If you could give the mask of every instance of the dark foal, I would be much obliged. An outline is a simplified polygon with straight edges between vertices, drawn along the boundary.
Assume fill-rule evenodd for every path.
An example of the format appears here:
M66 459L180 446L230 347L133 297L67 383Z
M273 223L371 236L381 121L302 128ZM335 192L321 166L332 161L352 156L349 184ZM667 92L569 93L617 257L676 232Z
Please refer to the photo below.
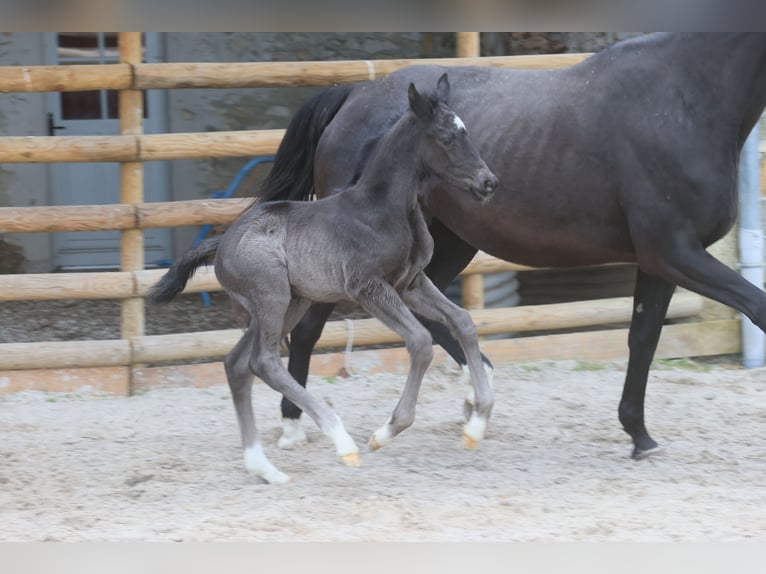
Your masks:
M418 190L439 180L483 205L492 195L497 182L467 135L464 124L446 104L449 88L446 74L434 78L435 95L423 97L412 84L401 87L409 104L381 141L356 185L322 202L273 202L253 205L219 237L205 241L178 260L152 290L149 299L155 303L167 302L182 290L195 269L215 252L215 274L227 292L251 317L245 334L224 361L242 436L245 466L270 483L284 483L289 477L275 468L265 456L258 436L251 403L253 373L307 412L334 444L338 454L347 465L359 465L359 449L336 414L299 384L281 363L278 342L295 326L313 302L332 303L342 300L353 300L403 337L411 358L410 371L401 397L389 420L372 435L370 448L378 449L414 422L417 398L423 376L432 358L431 334L414 317L413 312L445 325L463 348L475 387L475 407L463 430L467 447L484 437L493 402L491 389L483 369L476 331L469 314L449 301L422 272L431 257L433 244L417 199Z

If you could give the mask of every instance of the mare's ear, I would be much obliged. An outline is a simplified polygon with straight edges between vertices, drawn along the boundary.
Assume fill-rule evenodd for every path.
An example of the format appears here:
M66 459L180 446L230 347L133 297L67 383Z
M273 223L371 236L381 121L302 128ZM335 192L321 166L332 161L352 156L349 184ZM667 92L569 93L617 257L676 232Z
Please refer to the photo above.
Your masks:
M408 91L409 104L410 108L421 121L430 121L433 117L433 109L431 103L416 90L414 83L410 83Z
M449 95L450 90L450 86L447 73L445 72L439 79L437 84L436 93L439 100L442 104L446 105Z

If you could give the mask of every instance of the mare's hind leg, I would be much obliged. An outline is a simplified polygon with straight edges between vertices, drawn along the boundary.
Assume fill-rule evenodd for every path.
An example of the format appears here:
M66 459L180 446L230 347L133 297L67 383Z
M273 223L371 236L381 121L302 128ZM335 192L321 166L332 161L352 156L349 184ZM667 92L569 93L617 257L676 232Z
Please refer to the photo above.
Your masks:
M661 277L666 281L643 279L647 283L654 282L658 305L668 306L664 299L670 299L671 285L675 284L734 308L744 314L762 330L766 330L766 295L762 290L716 259L705 250L690 225L684 226L677 223L668 242L658 252L641 251L636 244L639 265L646 271ZM627 380L620 409L621 417L625 419L624 425L633 438L635 444L634 457L639 457L656 446L643 427L643 407L646 378L645 374ZM661 326L646 320L647 342L658 337ZM645 356L637 369L639 373L649 369L642 364L651 358ZM635 336L640 342L642 335L637 332Z
M410 357L410 368L402 395L388 421L373 434L369 443L370 449L375 450L390 443L395 436L413 424L417 399L424 374L432 359L433 353L431 336L406 306L394 288L386 282L374 280L364 280L358 289L350 288L348 294L367 311L403 338Z
M289 481L289 476L279 471L267 458L263 450L257 431L253 412L251 395L253 375L250 369L250 358L253 345L254 334L252 328L247 330L240 340L225 358L224 363L228 382L231 392L239 425L244 453L244 464L246 468L269 483L279 484Z
M639 269L637 273L634 295L634 304L629 333L629 361L621 400L619 406L619 419L624 429L631 437L634 443L633 458L639 458L645 456L658 447L647 431L644 422L644 402L649 370L659 339L664 319L673 293L675 289L675 285L659 277L646 274Z
M477 442L485 437L488 420L493 406L493 395L490 383L482 365L482 356L479 349L477 329L469 313L464 309L456 305L443 295L422 272L402 294L403 299L413 311L434 320L447 325L450 331L463 349L473 384L472 408L468 416L463 435L464 443L468 448L473 448Z
M323 327L336 304L313 304L291 332L288 369L293 378L302 386L306 386L311 355L314 347L321 334ZM302 410L287 398L283 396L281 403L281 409L283 429L277 445L281 448L291 448L306 441L306 435L300 420Z

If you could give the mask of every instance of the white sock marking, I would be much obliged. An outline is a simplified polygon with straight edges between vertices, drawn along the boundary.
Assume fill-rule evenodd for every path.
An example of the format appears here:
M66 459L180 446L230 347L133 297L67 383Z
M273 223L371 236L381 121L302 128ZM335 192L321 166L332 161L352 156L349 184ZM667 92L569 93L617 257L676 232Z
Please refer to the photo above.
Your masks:
M464 427L464 434L469 437L477 441L481 440L486 436L487 423L487 419L479 416L474 412L469 420Z
M283 428L282 434L277 443L278 447L284 449L288 449L307 441L307 438L302 424L300 419L296 419L282 418Z
M359 450L355 442L347 432L340 418L337 417L337 423L335 427L331 429L327 434L332 440L335 445L337 454L343 456L354 452L358 452Z
M388 445L392 440L393 437L390 428L391 419L389 419L383 426L376 430L373 434L373 438L378 448Z
M260 477L270 484L282 484L289 481L290 477L277 469L267 458L260 443L257 443L245 449L243 457L246 469Z

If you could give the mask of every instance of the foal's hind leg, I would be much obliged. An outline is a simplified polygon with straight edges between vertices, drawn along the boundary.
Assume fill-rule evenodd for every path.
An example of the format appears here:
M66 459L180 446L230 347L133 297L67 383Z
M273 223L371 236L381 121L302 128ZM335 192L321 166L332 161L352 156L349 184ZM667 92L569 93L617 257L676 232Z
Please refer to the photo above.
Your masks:
M239 425L244 453L244 463L246 468L269 483L280 484L289 481L289 476L279 471L267 458L263 450L257 431L252 406L251 394L253 377L250 367L250 357L253 346L254 334L252 329L248 329L244 335L224 360L224 364Z
M255 311L252 316L259 318L253 321L252 328L254 332L253 343L253 352L250 358L250 367L253 373L274 389L307 412L324 434L331 438L342 461L349 466L359 466L359 449L346 430L340 418L326 405L315 398L291 376L282 363L279 353L279 344L283 331L283 314L278 314L279 309L269 309L263 312Z
M659 339L664 319L673 293L675 289L675 285L659 277L646 274L639 269L636 278L633 313L629 333L629 361L621 400L619 406L619 419L625 430L631 437L634 443L633 458L641 458L657 448L657 444L650 436L645 428L644 415L644 402L649 370Z
M472 407L467 417L467 422L464 428L464 444L469 448L473 448L477 442L485 437L488 420L493 406L493 396L490 383L482 365L482 356L479 349L477 331L474 323L467 311L456 305L443 295L422 272L402 294L403 299L413 311L434 320L447 325L451 333L457 340L464 351L473 384Z

